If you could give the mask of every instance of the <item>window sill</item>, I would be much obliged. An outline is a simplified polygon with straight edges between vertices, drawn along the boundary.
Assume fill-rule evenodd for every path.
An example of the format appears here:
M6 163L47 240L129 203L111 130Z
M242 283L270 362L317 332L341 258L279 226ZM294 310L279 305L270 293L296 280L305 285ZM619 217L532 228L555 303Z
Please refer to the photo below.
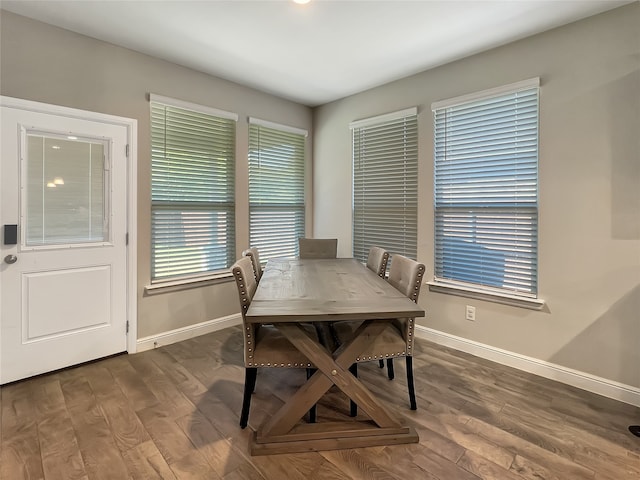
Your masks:
M544 300L534 298L529 298L513 295L503 294L479 289L475 289L471 287L441 283L434 281L427 282L429 290L433 292L454 295L481 300L540 311L546 306Z
M228 270L205 276L187 278L170 281L164 281L145 286L144 288L144 292L146 296L172 292L218 284L227 282L233 279L233 276L230 270Z

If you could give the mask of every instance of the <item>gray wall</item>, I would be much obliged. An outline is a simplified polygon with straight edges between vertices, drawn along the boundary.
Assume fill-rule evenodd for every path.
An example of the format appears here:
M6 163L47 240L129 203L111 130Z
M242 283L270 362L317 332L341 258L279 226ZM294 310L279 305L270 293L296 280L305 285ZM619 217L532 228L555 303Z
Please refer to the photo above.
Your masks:
M427 265L427 279L433 273L433 126L431 102L539 76L541 80L540 100L539 213L539 296L547 302L546 310L540 312L431 292L424 286L420 302L428 314L419 324L476 342L557 364L640 388L640 4L636 3L428 71L320 107L314 110L314 234L339 237L339 256L351 255L351 139L348 124L352 121L417 105L419 110L419 209L418 258ZM477 306L475 323L463 319L466 304Z
M132 118L138 120L138 338L147 336L240 312L236 288L231 280L217 285L149 296L144 296L144 286L150 283L150 138L148 92L220 109L240 114L237 126L237 246L237 256L248 246L248 184L247 173L248 115L309 130L312 126L312 112L310 108L157 59L4 11L0 12L0 94L8 96ZM309 139L308 145L310 161L311 143ZM309 220L312 212L308 201Z

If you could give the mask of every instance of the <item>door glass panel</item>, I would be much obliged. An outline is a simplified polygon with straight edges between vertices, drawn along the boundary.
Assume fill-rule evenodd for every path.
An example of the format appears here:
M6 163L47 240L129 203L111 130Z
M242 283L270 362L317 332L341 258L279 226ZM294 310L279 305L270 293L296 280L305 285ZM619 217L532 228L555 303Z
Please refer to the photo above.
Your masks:
M106 144L103 140L59 136L38 132L28 132L26 140L27 153L26 158L26 245L31 246L101 242L108 240L107 187L108 178L106 174L105 163Z

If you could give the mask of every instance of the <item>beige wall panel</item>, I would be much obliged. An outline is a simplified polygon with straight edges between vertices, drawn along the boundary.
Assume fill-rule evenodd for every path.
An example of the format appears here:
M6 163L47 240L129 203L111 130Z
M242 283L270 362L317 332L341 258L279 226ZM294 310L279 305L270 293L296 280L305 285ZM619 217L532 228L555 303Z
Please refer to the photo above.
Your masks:
M144 297L144 286L150 283L150 134L148 92L237 113L237 201L237 255L248 246L247 116L251 116L312 131L312 112L310 108L180 66L16 15L2 10L0 16L0 94L8 96L132 118L138 120L138 334L139 338L225 316L240 311L235 286L231 283ZM309 139L308 143L310 163L311 143ZM308 201L309 219L312 212Z
M427 265L427 278L433 275L433 121L430 107L432 102L540 76L539 225L539 296L548 303L541 312L430 292L426 286L419 302L427 309L427 318L418 321L422 325L480 343L557 364L640 388L640 4L636 3L443 66L319 107L314 112L314 230L317 236L338 236L340 256L351 255L351 139L348 122L413 106L419 108L419 199L418 258ZM476 322L466 321L464 313L466 304L477 306Z

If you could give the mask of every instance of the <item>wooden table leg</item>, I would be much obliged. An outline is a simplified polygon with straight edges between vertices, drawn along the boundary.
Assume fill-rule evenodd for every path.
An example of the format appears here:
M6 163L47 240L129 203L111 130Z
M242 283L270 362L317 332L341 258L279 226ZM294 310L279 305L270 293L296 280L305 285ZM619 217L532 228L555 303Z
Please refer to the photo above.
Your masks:
M267 454L343 448L355 448L365 446L418 442L418 436L413 429L401 425L363 384L349 372L349 368L368 344L384 330L387 320L371 320L363 323L355 333L351 341L343 345L332 355L323 347L307 335L299 325L292 323L282 323L275 325L290 341L314 363L318 370L261 428L252 441L252 454ZM300 419L324 394L334 384L359 405L371 417L372 422L349 421L345 422L332 422L328 424L307 424L294 428Z

